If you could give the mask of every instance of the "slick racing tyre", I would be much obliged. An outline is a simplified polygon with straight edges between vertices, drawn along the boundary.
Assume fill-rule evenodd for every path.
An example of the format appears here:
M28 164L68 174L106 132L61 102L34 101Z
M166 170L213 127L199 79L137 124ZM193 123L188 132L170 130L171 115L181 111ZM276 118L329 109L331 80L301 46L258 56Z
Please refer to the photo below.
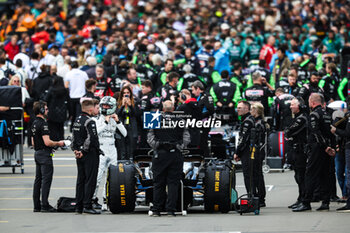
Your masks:
M231 193L234 188L235 184L235 172L229 159L224 161L212 161L208 166L205 173L204 182L204 207L207 212L221 211L223 213L229 212L232 208L231 197Z
M118 166L111 165L108 170L106 187L106 191L107 203L111 212L113 213L130 212L134 211L135 207L136 194L135 193L136 184L135 171L135 167L131 162L127 161L128 162L118 162Z

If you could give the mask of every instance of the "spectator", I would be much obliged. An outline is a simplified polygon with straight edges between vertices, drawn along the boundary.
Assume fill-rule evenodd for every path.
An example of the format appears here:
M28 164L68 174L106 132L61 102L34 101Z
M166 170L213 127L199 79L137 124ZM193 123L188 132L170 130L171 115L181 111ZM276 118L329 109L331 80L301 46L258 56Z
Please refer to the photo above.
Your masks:
M64 87L64 83L63 78L58 76L53 76L52 87L48 91L48 93L46 97L46 101L49 109L48 118L48 124L50 132L50 138L58 141L64 139L64 123L67 119L67 115L69 103L69 95L68 90Z
M78 65L77 61L75 61L70 64L72 69L66 74L65 87L69 88L70 104L70 115L72 122L74 122L76 117L80 114L81 110L80 103L80 98L85 95L86 92L85 87L85 81L89 79L86 73L85 72L78 69Z

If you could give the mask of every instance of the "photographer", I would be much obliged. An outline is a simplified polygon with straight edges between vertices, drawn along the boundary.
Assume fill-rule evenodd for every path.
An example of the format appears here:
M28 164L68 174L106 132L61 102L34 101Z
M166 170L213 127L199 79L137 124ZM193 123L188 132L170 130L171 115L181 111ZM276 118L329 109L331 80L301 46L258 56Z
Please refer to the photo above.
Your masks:
M199 81L195 81L192 85L192 93L197 100L200 113L200 115L199 119L204 121L211 117L214 113L214 102L212 96L204 92L204 85ZM209 155L208 140L208 135L210 131L210 128L202 128L200 132L200 148L203 152L204 157L208 157Z
M48 116L48 108L46 102L35 102L33 108L36 118L33 123L31 128L32 134L32 144L34 147L35 153L34 155L36 167L35 183L34 181L33 194L34 212L56 212L56 209L49 204L48 200L53 174L53 168L52 153L53 147L64 146L64 141L52 141L49 136L50 132L46 120ZM40 200L40 191L42 196L41 201Z
M126 85L121 90L118 100L118 105L117 114L120 120L124 125L127 131L127 137L121 137L121 146L120 151L121 153L120 158L123 160L128 160L133 158L133 154L135 149L138 135L137 122L136 118L137 114L137 108L135 107L135 103L134 98L132 94L132 90L130 86Z
M184 89L180 92L179 101L181 104L177 107L176 111L182 111L185 115L189 115L192 119L196 119L199 120L201 115L197 100L196 99L191 97L191 94L189 90L185 89ZM197 147L200 143L200 132L199 128L194 127L196 128L190 128L189 131L191 138L191 142L189 147Z
M183 157L181 153L182 149L186 148L190 141L190 135L187 129L177 127L175 128L165 128L163 127L159 129L151 129L148 134L148 143L154 151L154 155L152 159L152 166L154 186L153 201L153 216L160 216L160 212L165 209L170 216L175 216L179 188L178 188L183 170ZM163 110L165 113L162 118L164 119L173 121L178 119L171 117L174 107L173 103L170 101L165 101L163 104ZM166 185L168 188L168 197L166 197Z

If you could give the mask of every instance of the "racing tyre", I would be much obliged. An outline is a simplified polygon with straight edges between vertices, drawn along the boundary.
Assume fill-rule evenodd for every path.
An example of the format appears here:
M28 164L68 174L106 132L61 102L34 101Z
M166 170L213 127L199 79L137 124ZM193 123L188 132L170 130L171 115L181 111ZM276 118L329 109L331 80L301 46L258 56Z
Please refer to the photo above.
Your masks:
M130 212L134 211L135 207L136 196L135 191L136 186L135 169L134 165L131 162L127 161L125 162L118 162L118 166L111 165L108 170L106 188L107 205L112 213Z
M223 213L227 213L232 209L231 196L232 189L236 188L235 187L235 171L232 164L228 159L224 161L212 161L208 166L205 173L204 182L204 207L207 212L221 211Z

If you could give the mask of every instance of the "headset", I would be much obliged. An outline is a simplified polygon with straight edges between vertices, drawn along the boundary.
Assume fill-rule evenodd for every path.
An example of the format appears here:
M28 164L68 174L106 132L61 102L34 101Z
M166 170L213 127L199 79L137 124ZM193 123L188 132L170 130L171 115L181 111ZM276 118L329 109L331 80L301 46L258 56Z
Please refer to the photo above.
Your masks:
M300 111L305 112L306 111L308 107L306 106L305 102L302 98L298 96L299 97L294 97L298 100L299 104L299 107Z
M187 98L185 94L181 93L180 98L184 101L186 101Z
M43 115L45 114L45 107L46 105L44 104L46 103L40 100L39 103L39 113Z

